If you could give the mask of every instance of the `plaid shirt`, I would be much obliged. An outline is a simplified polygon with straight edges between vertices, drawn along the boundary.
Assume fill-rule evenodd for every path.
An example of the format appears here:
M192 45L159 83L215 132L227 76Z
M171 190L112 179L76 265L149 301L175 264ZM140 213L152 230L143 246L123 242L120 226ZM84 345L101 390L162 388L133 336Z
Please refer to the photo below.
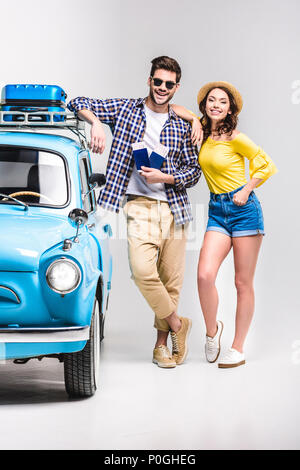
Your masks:
M127 187L134 163L132 151L132 144L143 140L146 127L146 118L144 110L145 99L93 99L82 97L77 97L69 102L68 108L76 114L79 110L87 109L93 112L101 122L109 125L113 134L112 144L106 171L106 185L100 193L98 202L101 207L118 212ZM166 196L176 224L183 224L192 220L191 206L186 193L186 188L194 186L198 181L201 175L201 170L198 163L197 152L191 141L191 126L174 113L171 107L169 107L169 117L163 127L160 137L160 143L168 147L169 151L166 160L161 168L162 172L173 175L175 181L174 185L165 184Z

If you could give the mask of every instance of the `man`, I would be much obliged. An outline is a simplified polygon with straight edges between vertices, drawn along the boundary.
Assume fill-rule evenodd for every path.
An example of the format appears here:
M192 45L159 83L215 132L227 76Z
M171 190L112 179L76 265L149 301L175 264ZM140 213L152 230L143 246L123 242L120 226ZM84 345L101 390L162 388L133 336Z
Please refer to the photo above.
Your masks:
M185 224L192 220L190 205L185 189L195 185L201 176L201 171L197 159L197 151L191 140L191 126L173 111L169 104L179 86L181 71L179 64L174 59L164 56L153 59L150 76L148 80L149 94L145 99L92 99L81 97L73 99L68 105L69 109L91 125L91 150L97 153L102 153L105 147L105 134L101 123L108 124L112 130L113 138L106 174L106 184L99 197L98 202L101 207L118 212L121 203L126 195L126 202L124 209L127 219L128 251L132 277L155 314L155 326L157 330L157 339L153 353L153 362L162 367L169 368L183 363L187 354L187 341L191 326L191 319L177 316L177 305L183 280L185 257ZM132 143L142 143L150 153L160 144L167 149L167 156L160 169L142 166L139 172L134 162ZM172 356L167 346L167 342L169 331L172 339Z

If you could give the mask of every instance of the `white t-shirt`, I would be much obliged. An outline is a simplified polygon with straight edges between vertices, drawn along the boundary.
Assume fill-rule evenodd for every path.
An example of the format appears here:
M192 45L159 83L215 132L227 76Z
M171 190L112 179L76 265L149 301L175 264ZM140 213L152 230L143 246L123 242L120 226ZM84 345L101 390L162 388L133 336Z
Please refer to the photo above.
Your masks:
M167 201L164 183L158 183L148 184L143 176L138 173L135 163L133 169L127 188L126 194L138 195L160 200ZM158 113L153 111L144 104L144 109L146 116L146 128L143 140L148 151L149 156L159 142L160 144L160 135L163 127L168 117L168 113Z

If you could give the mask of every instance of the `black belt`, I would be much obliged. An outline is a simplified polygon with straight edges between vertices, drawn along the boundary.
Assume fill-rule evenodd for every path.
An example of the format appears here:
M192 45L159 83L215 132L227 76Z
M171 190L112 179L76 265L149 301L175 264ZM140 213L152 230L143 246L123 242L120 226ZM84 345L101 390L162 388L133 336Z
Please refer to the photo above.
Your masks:
M130 201L135 199L140 196L136 195L133 195L129 194L128 196L127 194L127 201Z

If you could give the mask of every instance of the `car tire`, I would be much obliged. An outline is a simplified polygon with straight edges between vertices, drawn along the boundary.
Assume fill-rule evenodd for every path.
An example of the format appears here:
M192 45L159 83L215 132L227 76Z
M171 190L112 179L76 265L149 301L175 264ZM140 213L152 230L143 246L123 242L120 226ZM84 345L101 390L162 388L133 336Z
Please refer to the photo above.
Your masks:
M99 310L99 303L97 299L95 299L90 329L90 336L83 350L74 353L64 354L64 375L66 391L71 398L81 398L93 396L99 385L100 348L100 342L101 316Z
M104 338L104 331L105 319L103 314L100 314L100 340L101 342Z

